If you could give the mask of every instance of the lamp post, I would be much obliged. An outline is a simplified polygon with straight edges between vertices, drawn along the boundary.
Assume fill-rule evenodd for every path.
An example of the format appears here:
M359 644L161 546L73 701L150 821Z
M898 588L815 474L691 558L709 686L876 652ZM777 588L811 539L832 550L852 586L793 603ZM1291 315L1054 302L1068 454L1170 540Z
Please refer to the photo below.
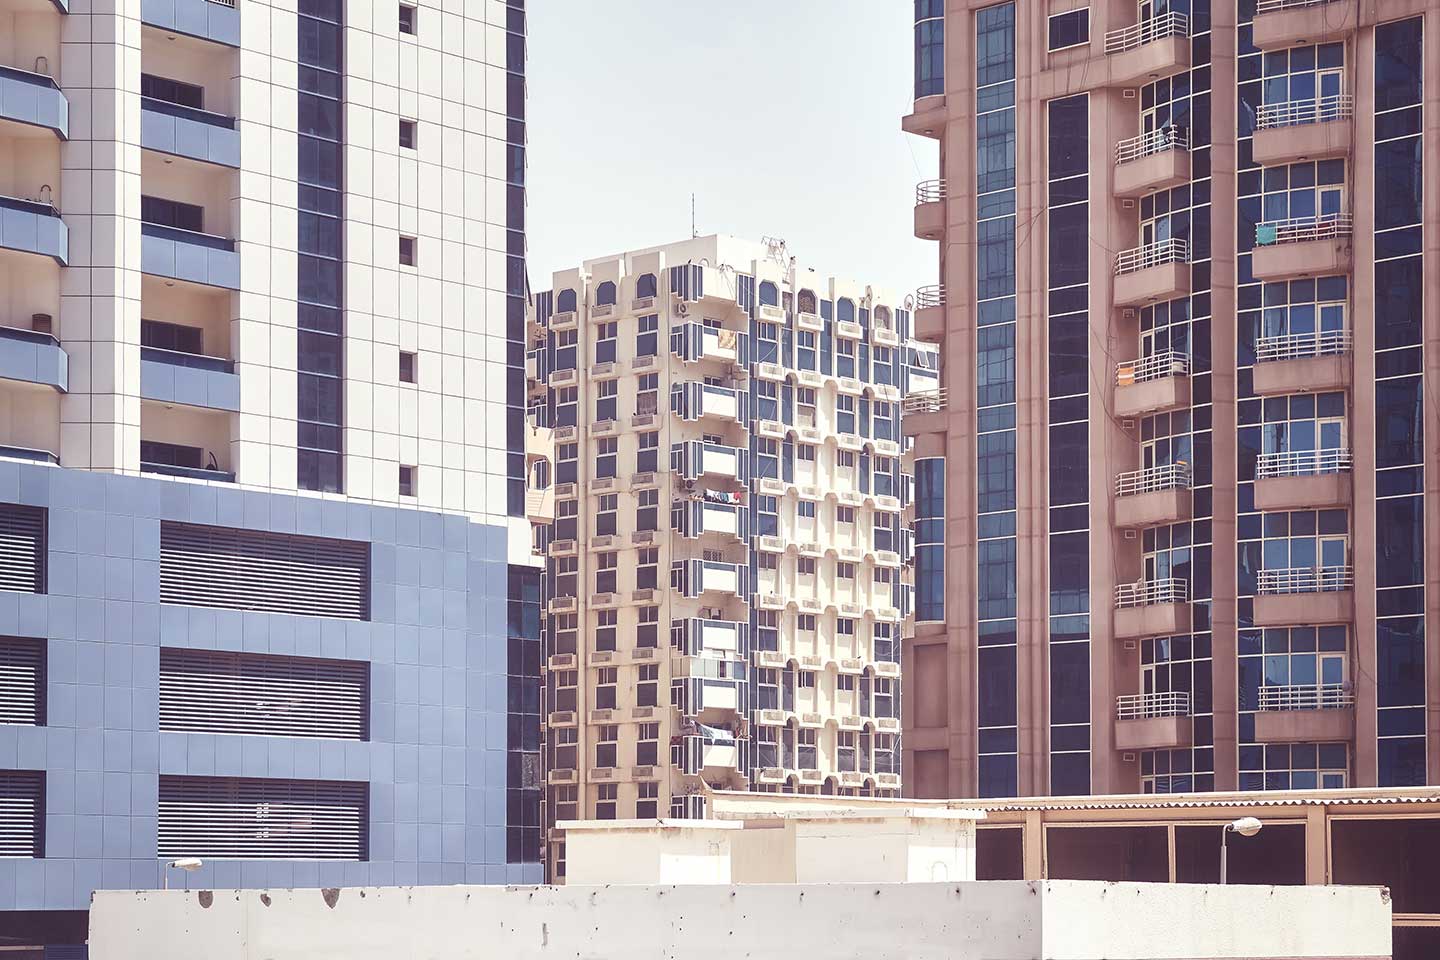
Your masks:
M188 873L196 871L203 866L203 860L195 857L187 857L173 860L165 863L163 873L163 889L168 890L169 869L174 868L182 869Z
M1263 825L1259 819L1252 817L1242 817L1232 822L1225 824L1222 830L1222 839L1220 855L1220 884L1225 885L1227 881L1227 840L1229 832L1234 832L1241 836L1248 837L1253 836L1259 832Z

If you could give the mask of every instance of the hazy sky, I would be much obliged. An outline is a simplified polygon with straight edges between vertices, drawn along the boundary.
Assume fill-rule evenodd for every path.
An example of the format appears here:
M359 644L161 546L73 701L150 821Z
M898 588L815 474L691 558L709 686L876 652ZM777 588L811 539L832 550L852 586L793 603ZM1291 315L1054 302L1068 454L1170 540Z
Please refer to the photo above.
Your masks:
M902 292L935 280L938 258L936 244L912 236L914 183L935 176L936 145L902 133L898 124L912 101L912 14L907 0L531 0L528 11L528 233L532 287L546 290L552 271L577 266L586 259L689 237L691 192L695 192L697 232L784 238L793 254L823 270Z

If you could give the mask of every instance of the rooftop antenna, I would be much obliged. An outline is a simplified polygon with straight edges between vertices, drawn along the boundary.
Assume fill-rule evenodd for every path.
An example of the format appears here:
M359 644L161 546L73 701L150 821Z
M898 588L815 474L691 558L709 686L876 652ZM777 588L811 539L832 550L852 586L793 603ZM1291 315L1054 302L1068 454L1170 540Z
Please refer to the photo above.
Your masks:
M691 217L692 239L696 238L699 235L696 229L695 216L695 195L692 191L691 198Z

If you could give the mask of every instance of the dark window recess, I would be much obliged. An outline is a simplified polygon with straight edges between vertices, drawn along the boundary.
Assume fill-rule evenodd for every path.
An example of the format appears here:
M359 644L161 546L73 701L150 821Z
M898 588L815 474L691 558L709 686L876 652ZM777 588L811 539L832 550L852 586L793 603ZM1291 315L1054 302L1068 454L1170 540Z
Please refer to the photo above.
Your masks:
M161 522L160 602L362 620L369 619L370 551L368 543L211 526Z
M0 771L0 858L40 858L44 856L45 773L38 771Z
M142 346L203 356L203 331L199 328L153 320L142 319L141 336Z
M160 651L159 698L159 730L168 731L241 734L286 737L325 738L361 741L368 739L369 666L363 662L253 654L163 647Z
M541 793L544 785L540 747L541 682L540 669L542 658L541 622L542 570L511 565L508 569L507 609L508 619L507 691L506 861L512 863L540 861L542 849Z
M1089 39L1089 8L1053 15L1049 19L1049 50L1052 51L1088 43Z
M400 351L399 356L399 381L406 383L417 384L417 354L412 352Z
M192 469L204 469L208 465L205 451L201 448L155 441L141 441L140 457L142 464L182 467Z
M416 256L417 242L416 238L407 236L400 236L398 247L399 261L401 265L410 266L416 266Z
M46 546L47 512L42 508L16 504L0 504L0 590L35 593L46 593Z
M400 465L398 469L398 481L399 495L406 497L416 497L416 467L408 465Z
M417 7L405 4L400 4L398 22L400 34L417 35Z
M367 859L368 788L366 783L206 777L161 776L159 786L157 855L162 859L184 856L218 859L279 860L337 860L360 861Z
M201 206L150 196L142 195L141 220L147 223L197 232L203 232L204 224L204 210Z
M197 85L148 74L141 73L141 93L142 97L160 100L197 109L204 109L204 87Z
M34 726L44 726L46 721L46 640L32 638L0 638L0 723Z
M401 148L412 149L416 149L417 126L417 122L413 120L401 119L399 122L399 145Z

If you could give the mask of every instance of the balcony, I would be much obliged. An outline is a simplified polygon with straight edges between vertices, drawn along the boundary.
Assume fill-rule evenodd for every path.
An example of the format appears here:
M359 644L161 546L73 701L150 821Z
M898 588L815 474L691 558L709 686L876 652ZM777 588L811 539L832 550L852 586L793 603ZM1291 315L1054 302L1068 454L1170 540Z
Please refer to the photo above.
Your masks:
M63 267L68 262L68 229L54 205L47 202L0 196L0 247L50 257Z
M902 131L939 140L942 136L947 118L946 102L943 93L916 98L913 102L912 112L901 119Z
M672 701L682 717L691 718L704 722L727 722L733 714L748 712L748 688L742 680L691 676L673 677L671 687Z
M239 15L233 0L141 0L141 23L162 29L233 47L240 47Z
M732 597L748 597L750 592L749 567L745 564L698 559L687 559L672 562L670 586L682 596L689 598L696 598L706 594L720 594L723 600Z
M1188 600L1188 586L1185 581L1173 578L1153 581L1142 580L1132 584L1118 584L1114 590L1114 633L1118 639L1127 639L1188 633L1191 627L1191 618Z
M143 148L207 163L238 169L240 165L240 144L234 118L149 97L141 97L141 144Z
M1191 175L1188 128L1168 126L1121 141L1116 145L1114 183L1113 191L1116 197L1133 198L1157 191L1189 183Z
M730 481L742 485L749 481L749 451L741 447L710 443L700 440L671 444L671 471L684 479L691 480L707 477Z
M1354 33L1358 20L1358 0L1259 0L1253 22L1253 42L1260 50L1282 50L1297 46L1324 43L1343 39Z
M238 412L240 404L240 378L235 372L233 362L225 359L150 347L141 347L141 394L144 399L216 410Z
M1330 330L1256 338L1256 362L1252 369L1253 391L1258 396L1288 395L1293 393L1347 390L1351 385L1352 338L1350 330Z
M674 383L671 389L671 410L684 421L694 421L710 418L727 423L743 424L748 421L748 392L742 390L693 381Z
M1263 281L1342 274L1348 274L1352 268L1351 238L1353 223L1350 214L1332 214L1320 216L1259 223L1256 228L1256 243L1252 256L1252 272L1255 279Z
M1309 624L1347 623L1353 619L1353 567L1348 564L1318 567L1269 569L1259 570L1256 595L1254 599L1253 625L1258 627Z
M1119 696L1116 699L1115 749L1123 751L1172 748L1190 746L1192 739L1192 725L1190 719L1190 698L1188 692L1180 691Z
M1327 684L1267 685L1259 687L1259 710L1254 716L1256 741L1263 743L1304 742L1348 742L1354 737L1354 696L1346 684Z
M63 393L68 391L68 356L53 335L24 329L0 325L0 378L51 387Z
M14 460L20 460L37 464L60 465L59 457L52 451L20 446L0 444L0 458Z
M1182 462L1121 473L1116 478L1115 524L1120 528L1140 528L1188 520L1191 516L1191 490L1192 479L1190 465Z
M0 119L50 129L61 139L68 139L68 99L50 76L0 65Z
M1116 363L1116 383L1113 416L1125 418L1146 415L1189 406L1191 398L1188 356L1170 350L1135 360Z
M234 241L226 238L152 223L142 223L141 269L145 273L203 285L235 290L239 290L239 260Z
M200 468L150 462L142 460L140 465L142 473L161 475L202 481L234 483L236 478L235 472L218 469Z
M1351 501L1351 479L1352 458L1350 449L1322 449L1263 453L1257 458L1254 489L1255 509L1262 511L1301 509L1326 509L1348 507Z
M697 735L685 735L671 740L671 765L684 774L693 776L702 775L710 776L717 772L738 773L744 769L744 741L738 740L732 732L699 724L691 725L701 732Z
M1262 105L1258 110L1253 141L1253 158L1262 165L1276 165L1299 160L1311 160L1349 156L1352 148L1353 128L1353 98L1347 94L1316 99L1309 99Z
M930 390L912 392L905 396L902 402L901 428L903 436L914 436L946 432L949 416L947 412L947 393L946 388L941 387Z
M1190 66L1190 46L1188 38L1188 20L1185 15L1173 12L1145 20L1132 26L1108 32L1105 37L1105 51L1110 69L1109 86L1133 87L1141 82L1175 74Z
M933 284L918 288L915 295L912 334L916 340L933 343L940 343L944 339L946 327L945 309L946 305L945 288L943 284Z
M697 322L685 322L671 329L671 352L687 364L707 360L718 361L727 365L744 366L749 363L749 335L735 330L709 327Z
M1136 306L1152 302L1168 300L1187 295L1190 289L1190 253L1188 241L1172 238L1121 252L1116 256L1114 270L1115 274L1113 299L1116 306Z
M914 234L919 239L939 239L944 235L946 216L945 212L947 192L946 181L942 179L922 181L917 185L914 212Z
M671 644L684 656L717 656L723 659L744 659L748 654L749 624L744 622L693 617L671 620Z
M671 527L682 537L688 539L717 538L723 540L749 541L749 512L736 494L706 491L688 498L673 501L671 509Z

